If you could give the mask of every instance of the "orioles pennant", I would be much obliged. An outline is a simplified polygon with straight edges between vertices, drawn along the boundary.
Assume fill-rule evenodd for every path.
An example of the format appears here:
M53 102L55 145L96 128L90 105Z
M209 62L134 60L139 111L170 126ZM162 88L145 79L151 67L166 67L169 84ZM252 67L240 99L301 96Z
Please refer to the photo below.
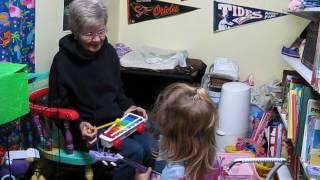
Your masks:
M171 16L177 15L195 10L199 9L198 8L181 5L170 3L160 1L152 0L128 0L128 24L132 24L150 20L158 19Z
M279 17L287 15L287 14L271 11L260 9L241 6L233 4L225 3L214 1L214 31L222 31L241 26L241 25L262 21Z

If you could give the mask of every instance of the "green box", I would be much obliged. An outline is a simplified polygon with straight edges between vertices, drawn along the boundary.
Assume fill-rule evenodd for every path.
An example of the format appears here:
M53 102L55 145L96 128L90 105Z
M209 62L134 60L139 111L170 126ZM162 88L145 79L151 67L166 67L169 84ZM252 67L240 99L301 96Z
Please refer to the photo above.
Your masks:
M4 124L8 122L13 121L29 112L28 88L28 84L27 73L23 71L25 66L24 64L4 63L0 63L0 125Z

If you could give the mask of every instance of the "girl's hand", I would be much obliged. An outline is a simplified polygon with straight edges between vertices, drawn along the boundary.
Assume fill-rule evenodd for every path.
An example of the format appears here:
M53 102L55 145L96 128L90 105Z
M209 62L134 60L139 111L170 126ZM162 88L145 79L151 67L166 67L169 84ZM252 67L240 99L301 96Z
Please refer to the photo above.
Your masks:
M97 139L97 132L98 132L96 127L91 125L89 122L83 121L80 124L80 130L83 138L86 140L89 147L96 143Z
M145 109L144 109L140 107L134 106L130 106L125 112L124 114L127 114L131 112L131 113L135 113L143 117L146 121L148 120L148 116Z
M149 180L150 178L151 172L152 170L150 166L147 171L144 173L142 173L138 171L136 171L135 178L135 180Z

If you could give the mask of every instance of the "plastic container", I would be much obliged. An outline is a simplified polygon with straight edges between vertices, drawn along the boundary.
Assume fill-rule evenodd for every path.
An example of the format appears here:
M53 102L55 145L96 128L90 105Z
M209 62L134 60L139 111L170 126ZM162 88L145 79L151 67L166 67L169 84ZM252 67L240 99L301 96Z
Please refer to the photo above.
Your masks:
M250 101L250 86L240 82L230 82L223 84L222 89L218 110L219 114L219 120L218 127L216 135L217 145L217 150L223 153L223 150L226 145L235 144L238 137L246 137L249 127L249 123Z
M255 168L255 165L251 163L240 163L242 164L237 164L232 167L229 171L223 172L219 175L219 180L259 180L261 179L257 172ZM247 158L251 157L247 154L235 153L217 153L217 158L220 162L223 168L228 167L228 166L234 159L241 158Z

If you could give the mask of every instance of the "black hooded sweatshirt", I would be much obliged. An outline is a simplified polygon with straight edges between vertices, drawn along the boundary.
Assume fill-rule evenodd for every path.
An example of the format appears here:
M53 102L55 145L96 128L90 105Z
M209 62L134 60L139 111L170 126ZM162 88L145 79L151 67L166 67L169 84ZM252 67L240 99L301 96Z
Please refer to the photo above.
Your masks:
M118 117L121 117L123 112L133 104L132 100L126 97L122 88L122 82L120 78L120 68L119 59L114 48L106 40L100 51L93 55L86 54L84 49L80 45L73 35L69 34L59 40L59 51L55 56L51 68L49 78L49 105L53 107L61 107L72 108L78 111L80 115L80 120L85 120L97 126L114 120Z

